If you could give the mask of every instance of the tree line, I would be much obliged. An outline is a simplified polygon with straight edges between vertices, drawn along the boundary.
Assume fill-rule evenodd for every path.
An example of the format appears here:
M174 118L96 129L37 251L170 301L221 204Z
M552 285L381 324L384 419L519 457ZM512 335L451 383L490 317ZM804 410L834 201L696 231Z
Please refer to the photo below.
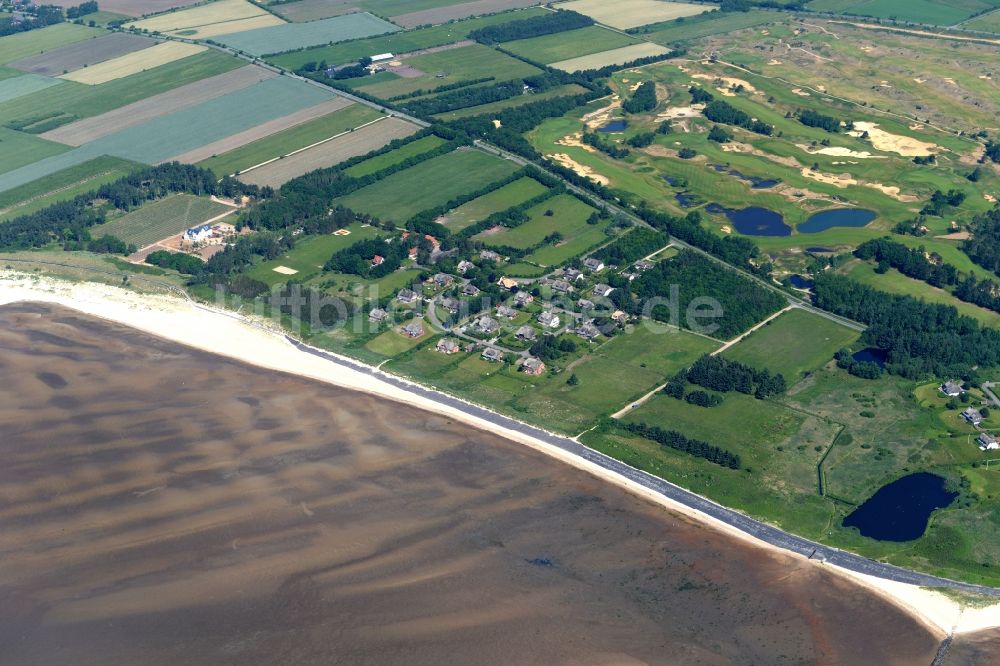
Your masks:
M669 236L659 231L641 227L637 227L594 253L595 257L611 265L623 266L648 255L665 246L669 243Z
M699 457L721 466L733 469L739 469L742 465L740 456L725 449L700 440L688 438L680 432L662 429L642 422L636 423L619 423L618 427L628 432L656 442L663 446Z
M719 356L706 355L699 358L684 374L685 381L716 391L724 393L735 391L762 399L783 393L787 388L786 380L780 373L772 374L767 368L759 369Z
M646 81L640 84L631 98L622 103L622 109L627 113L634 114L652 111L656 108L657 102L655 83L652 81Z
M552 34L587 27L594 24L594 19L571 10L557 10L540 16L536 16L484 27L470 32L467 37L478 42L489 45Z

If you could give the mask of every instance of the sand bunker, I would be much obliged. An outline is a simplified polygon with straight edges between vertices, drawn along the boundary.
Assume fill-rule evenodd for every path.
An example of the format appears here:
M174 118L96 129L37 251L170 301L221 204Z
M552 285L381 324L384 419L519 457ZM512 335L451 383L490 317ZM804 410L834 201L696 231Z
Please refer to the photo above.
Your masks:
M594 128L602 126L609 120L612 112L621 107L621 100L617 95L613 95L611 103L606 106L585 114L582 119L588 128Z
M610 184L610 180L606 177L597 173L590 167L581 164L572 159L569 155L562 153L547 155L561 165L572 170L579 175L590 179L602 185L606 186Z
M984 193L983 198L987 201L991 203L996 203L998 199L994 196L988 193Z
M657 119L664 120L668 120L680 118L691 118L700 116L705 104L694 104L696 105L677 107L670 107L663 112L657 115Z
M767 65L779 65L784 64L780 60L771 58L772 59L768 61Z
M847 133L858 138L868 132L868 138L875 149L885 152L893 152L906 157L926 156L941 148L935 144L919 140L912 137L892 134L879 128L878 124L866 121L855 121L853 130Z
M848 172L840 175L827 174L804 167L800 172L802 176L841 188L845 188L851 185L857 185L858 181L852 177Z
M960 231L947 234L934 236L938 239L951 240L966 240L970 238L971 234L967 231Z
M755 87L745 80L733 77L706 75L708 74L693 74L692 78L701 80L718 81L722 81L726 86L733 87L742 86L744 90L752 93L757 91Z
M890 197L902 202L912 202L917 201L917 197L913 195L905 195L900 193L900 188L897 186L889 186L879 183L871 182L867 182L862 185L870 188L875 189Z
M275 272L284 275L293 275L298 273L300 271L284 266L278 266L271 269Z
M795 144L802 150L810 154L818 154L837 157L851 157L863 159L887 159L886 156L875 155L866 151L856 151L843 147L837 147L829 146L818 149L814 149L804 144Z
M498 119L493 119L492 122L494 126L494 127L498 129L502 127L502 122Z
M597 152L595 148L582 142L582 133L578 132L563 137L555 142L557 145L580 148L588 152L593 153Z
M806 97L811 96L811 94L802 90L801 89L796 87L790 91L799 96Z

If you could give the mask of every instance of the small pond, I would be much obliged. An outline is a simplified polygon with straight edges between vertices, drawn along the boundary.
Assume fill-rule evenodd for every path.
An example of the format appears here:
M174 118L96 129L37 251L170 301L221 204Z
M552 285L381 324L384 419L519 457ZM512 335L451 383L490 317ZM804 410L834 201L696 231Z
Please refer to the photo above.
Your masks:
M798 274L794 274L789 277L789 281L792 286L798 289L811 289L814 285L814 281Z
M836 227L863 227L876 218L876 214L872 211L866 209L850 208L829 209L811 215L803 224L798 225L797 230L802 233L818 233Z
M727 209L719 204L713 202L707 205L704 210L711 214L725 214Z
M623 132L628 126L628 122L623 119L617 119L611 121L597 130L598 132L607 133L612 133Z
M816 246L812 246L814 247L809 247L805 248L805 251L811 253L831 253L835 251L830 248Z
M720 173L727 173L744 181L749 183L752 189L764 189L773 187L779 184L782 180L773 178L763 178L755 176L748 176L733 168L718 164L712 164L711 168Z
M681 207L686 208L692 208L702 203L698 197L687 192L679 192L675 194L675 198Z
M843 520L844 527L857 527L863 536L882 541L903 542L917 539L925 533L932 511L949 506L959 493L946 490L944 478L927 472L920 472L905 476L881 488Z
M852 355L852 359L857 362L865 362L877 364L880 367L884 368L888 357L887 351L873 347L869 347L858 351Z
M737 210L726 209L725 214L741 234L756 236L789 236L792 230L784 221L782 215L772 210L760 207L749 207Z

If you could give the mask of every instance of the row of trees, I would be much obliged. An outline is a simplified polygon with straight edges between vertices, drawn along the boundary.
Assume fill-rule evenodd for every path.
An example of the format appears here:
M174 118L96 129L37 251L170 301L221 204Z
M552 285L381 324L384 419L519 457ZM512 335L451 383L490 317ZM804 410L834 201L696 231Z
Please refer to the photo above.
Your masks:
M473 107L509 99L524 94L525 85L535 92L542 92L564 83L570 75L560 72L547 72L536 76L508 81L488 86L464 87L429 98L415 100L402 106L402 110L415 115L426 117L455 110Z
M941 216L949 210L962 204L966 198L966 194L960 190L956 189L951 189L946 193L937 189L932 195L930 200L925 205L920 212L925 215Z
M468 35L471 39L484 44L494 44L546 35L586 27L594 24L594 20L588 16L569 10L559 10L539 16L517 20L490 26L471 31Z
M581 140L585 144L591 146L613 158L620 159L624 159L630 155L629 149L620 146L596 132L583 131Z
M706 105L703 114L706 118L714 122L741 127L758 134L769 136L773 134L774 127L759 120L753 119L750 115L726 102L721 100L713 100Z
M724 393L735 391L762 399L783 393L787 387L785 379L780 373L774 375L767 368L759 369L719 356L703 355L685 372L685 379L690 382L712 390Z
M724 467L738 470L741 466L741 459L739 455L722 448L700 440L688 438L680 432L662 429L642 422L636 423L623 423L617 426L626 431L656 442L666 447L699 457Z
M936 287L944 287L956 284L959 279L959 271L953 266L943 262L939 255L931 255L932 259L928 257L923 246L912 249L890 238L886 237L864 242L855 249L854 256L864 260L873 260L878 262L880 271L884 272L888 267L895 268L905 275L928 283Z
M816 305L831 312L868 324L862 339L867 345L887 351L886 370L908 378L919 378L927 375L942 376L964 376L975 366L991 367L1000 364L1000 331L981 328L972 317L960 315L954 307L929 303L907 296L890 295L831 272L816 275L813 289Z
M659 231L642 227L638 227L623 235L599 250L593 255L610 265L624 266L650 254L663 247L669 243L669 236Z
M65 20L62 8L57 6L49 5L41 5L30 9L34 6L29 6L30 13L17 19L12 15L0 15L0 37L19 33L60 23Z
M798 112L797 117L799 121L804 125L823 129L831 133L839 133L841 129L841 121L837 118L822 114L811 109L803 109Z

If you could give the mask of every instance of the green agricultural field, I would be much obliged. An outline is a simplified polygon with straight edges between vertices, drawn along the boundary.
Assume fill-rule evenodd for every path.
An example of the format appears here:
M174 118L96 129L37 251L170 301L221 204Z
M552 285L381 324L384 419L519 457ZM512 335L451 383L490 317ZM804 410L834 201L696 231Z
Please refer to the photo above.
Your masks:
M382 220L388 220L401 224L417 213L442 205L456 197L475 190L508 176L518 168L515 164L475 150L458 150L418 164L339 199L335 201L353 210L368 213Z
M91 233L94 238L109 234L141 248L200 224L234 208L215 202L207 198L184 194L176 194L145 205L111 221L92 228Z
M516 17L518 19L544 15L547 11L538 7L519 11L516 15L506 14L498 14L430 27L342 43L330 46L308 49L269 58L275 64L294 70L309 62L317 62L325 61L330 65L347 63L364 57L387 52L396 54L409 52L453 43L466 39L471 31L491 25L507 22Z
M504 49L535 62L550 63L632 45L641 42L637 39L596 25L575 30L504 43Z
M458 82L494 76L499 80L508 80L540 74L538 68L504 54L494 49L478 44L474 44L464 47L431 53L407 59L405 64L425 73L424 77L400 78L366 85L367 79L363 78L355 86L367 94L382 98L387 98L420 90Z
M453 232L459 231L486 218L490 215L516 206L544 193L548 188L532 178L524 177L501 188L464 204L447 215L445 221L445 226Z
M724 352L724 357L758 368L767 368L773 373L783 374L790 386L805 373L812 372L832 360L834 354L840 349L848 346L857 340L860 334L828 319L804 310L794 309L783 314Z
M996 33L1000 33L1000 11L993 11L963 23L961 26L964 29Z
M366 12L349 14L305 23L290 23L217 36L212 39L234 49L259 56L278 53L399 31L399 27Z
M294 248L283 256L256 265L247 274L251 277L265 283L269 286L287 281L292 278L302 280L320 272L323 266L333 253L361 241L376 237L378 233L374 227L355 224L348 227L349 235L340 235L330 234L303 238L297 242ZM281 266L297 271L294 275L282 274L273 270Z
M488 231L478 234L475 238L489 245L500 246L508 246L521 249L530 247L543 241L546 237L555 232L561 233L564 239L571 240L588 230L587 219L597 210L569 194L560 194L537 205L526 211L530 220L514 228L503 228L498 232ZM550 210L553 215L546 215Z
M19 187L0 193L0 221L31 213L61 201L67 201L78 195L95 190L102 185L112 182L126 175L139 165L116 158L104 156L64 170L56 172L46 177Z
M0 104L0 124L8 125L12 123L27 125L26 129L34 133L40 133L81 118L90 117L174 88L243 66L244 62L214 50L209 50L184 59L103 84L94 86L68 82ZM33 119L38 119L36 124L29 123ZM51 118L54 122L45 122Z
M445 140L435 135L428 135L407 143L399 148L368 159L358 163L344 170L347 175L356 178L360 178L377 172L400 163L412 157L426 153L445 144Z
M809 3L809 9L816 11L828 11L846 14L946 26L953 25L974 14L997 7L1000 3L995 0L953 0L946 2L931 0L861 0L853 2L845 2L841 0L815 0Z
M65 152L70 149L67 146L4 128L0 127L0 169L0 173L5 173L42 159Z
M356 104L330 114L258 140L236 149L200 162L198 166L212 170L218 176L228 175L313 144L317 142L357 127L381 116L379 112L365 105Z
M91 38L107 34L104 30L82 26L66 22L39 29L3 37L0 41L0 64L4 64Z
M505 109L512 108L553 98L579 94L585 92L584 88L576 84L568 84L550 89L544 92L522 95L492 103L460 109L436 115L436 119L446 122L460 118L491 113L497 113Z
M775 21L775 13L759 10L752 10L747 12L708 13L669 22L643 27L641 35L649 40L664 45L685 41L689 41L716 34L722 34L766 24Z
M952 306L961 313L972 317L984 325L992 327L1000 326L1000 314L973 304L961 301L945 290L931 286L924 282L906 276L893 269L884 274L875 273L875 267L868 263L857 260L839 269L854 280L871 286L879 290L895 294L911 296L929 302Z
M34 74L23 74L19 76L0 77L0 103L7 102L39 91L57 85L66 83L61 79Z

